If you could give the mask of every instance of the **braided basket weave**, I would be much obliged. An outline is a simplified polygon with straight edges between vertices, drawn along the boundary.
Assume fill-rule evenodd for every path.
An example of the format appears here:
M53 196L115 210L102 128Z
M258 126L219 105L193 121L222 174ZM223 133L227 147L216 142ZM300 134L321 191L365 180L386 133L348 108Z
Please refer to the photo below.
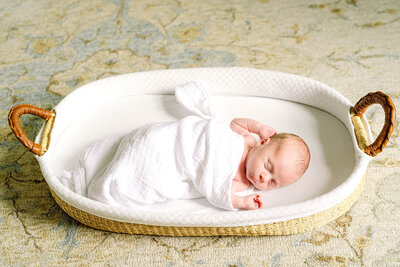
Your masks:
M107 207L92 209L85 207L87 201L82 198L78 202L68 196L75 196L65 188L60 187L50 171L52 165L43 157L51 147L52 131L57 123L57 118L63 116L61 107L52 111L46 110L27 104L21 104L12 108L9 115L9 125L18 139L28 150L35 154L41 166L44 175L49 185L51 194L59 205L65 212L78 221L93 228L120 233L157 235L176 236L203 236L226 235L254 236L259 235L285 235L305 232L325 224L335 219L350 209L361 193L365 180L364 173L360 178L351 193L334 205L304 216L266 223L251 223L243 225L229 225L203 226L158 224L151 221L147 223L136 223L123 219L115 219L110 215L102 215L107 213ZM390 97L381 92L373 92L362 98L352 107L347 112L353 125L354 135L357 141L359 149L369 156L375 156L382 151L389 140L393 130L396 116L395 108ZM210 73L217 73L229 76L226 81L230 80L230 75L234 77L242 72L249 73L257 77L268 79L277 75L276 73L257 70L237 68L216 68L218 69L182 70L168 70L177 77L186 76L191 78L208 77ZM385 121L382 131L373 143L369 144L369 135L362 115L371 104L380 104L385 112ZM20 126L19 119L22 114L32 114L42 117L46 122L37 138L41 143L35 143L27 138ZM150 72L142 74L146 80L152 77L152 73L160 79L169 72ZM300 82L310 82L302 78L290 76L291 79L296 79ZM298 102L307 103L306 99ZM287 74L277 74L283 77ZM119 214L114 209L113 214ZM234 86L234 80L230 86Z

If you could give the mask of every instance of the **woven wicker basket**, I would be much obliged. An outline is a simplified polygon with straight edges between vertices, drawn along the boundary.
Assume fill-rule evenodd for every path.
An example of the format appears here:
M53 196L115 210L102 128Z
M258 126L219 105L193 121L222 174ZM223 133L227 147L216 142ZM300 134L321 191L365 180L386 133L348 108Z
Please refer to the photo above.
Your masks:
M348 211L358 198L364 187L365 175L362 181L354 192L341 203L331 208L309 216L280 222L260 225L229 227L186 227L162 226L139 224L120 222L96 216L73 207L61 199L50 189L52 195L61 208L70 216L83 224L97 229L120 233L153 235L170 236L245 236L272 235L287 235L305 232L326 224Z
M131 223L122 221L104 218L78 208L64 200L58 195L54 189L50 186L51 193L58 204L65 212L78 221L93 228L121 233L155 235L176 236L204 236L227 235L252 236L261 235L285 235L305 232L325 224L335 219L347 211L355 202L358 198L362 190L365 180L365 174L352 194L349 194L346 198L336 205L307 216L281 221L264 224L254 224L242 226L214 226L210 227L198 226L174 226ZM393 103L389 97L381 92L369 93L364 97L349 111L354 128L355 134L359 148L367 154L373 156L381 152L387 143L394 128L395 119L396 115ZM29 150L40 157L45 154L50 144L50 139L53 126L56 120L56 113L26 104L21 104L12 108L9 115L9 120L10 126L18 139ZM385 113L385 124L380 134L372 144L368 146L369 140L368 135L361 118L368 106L376 103L383 106ZM19 117L24 114L33 114L42 117L47 121L40 134L41 138L40 144L35 143L28 139L26 135L20 127Z

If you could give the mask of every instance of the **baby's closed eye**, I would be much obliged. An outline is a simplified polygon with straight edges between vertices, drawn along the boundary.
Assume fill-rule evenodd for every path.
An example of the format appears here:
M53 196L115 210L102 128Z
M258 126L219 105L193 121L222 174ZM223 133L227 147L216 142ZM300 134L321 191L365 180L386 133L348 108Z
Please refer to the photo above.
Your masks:
M272 173L272 165L270 161L268 160L267 160L264 166L265 169L270 173Z

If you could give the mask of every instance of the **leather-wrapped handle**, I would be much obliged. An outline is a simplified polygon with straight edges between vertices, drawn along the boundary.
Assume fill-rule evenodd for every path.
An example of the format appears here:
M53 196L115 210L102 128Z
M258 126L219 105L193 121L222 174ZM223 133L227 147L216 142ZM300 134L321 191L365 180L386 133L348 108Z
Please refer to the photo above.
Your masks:
M388 142L391 135L394 129L396 118L396 110L393 102L390 97L382 92L378 91L376 92L372 92L363 97L354 105L353 110L354 114L361 117L368 107L373 104L379 104L383 107L385 114L385 122L383 127L380 133L376 139L371 145L367 146L364 150L365 153L371 156L375 156L382 151Z
M28 104L20 104L11 108L8 117L9 124L13 132L17 138L28 150L37 155L40 155L42 151L41 145L33 142L29 139L22 129L19 120L20 116L26 114L30 114L38 116L46 120L46 121L56 115L51 111L47 110Z

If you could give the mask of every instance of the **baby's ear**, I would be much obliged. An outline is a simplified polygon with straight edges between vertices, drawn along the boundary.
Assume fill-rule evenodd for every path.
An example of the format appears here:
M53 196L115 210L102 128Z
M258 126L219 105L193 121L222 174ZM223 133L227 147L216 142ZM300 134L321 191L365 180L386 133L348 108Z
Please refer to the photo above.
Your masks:
M261 145L266 144L264 143L268 144L270 142L270 138L265 138L260 140Z

